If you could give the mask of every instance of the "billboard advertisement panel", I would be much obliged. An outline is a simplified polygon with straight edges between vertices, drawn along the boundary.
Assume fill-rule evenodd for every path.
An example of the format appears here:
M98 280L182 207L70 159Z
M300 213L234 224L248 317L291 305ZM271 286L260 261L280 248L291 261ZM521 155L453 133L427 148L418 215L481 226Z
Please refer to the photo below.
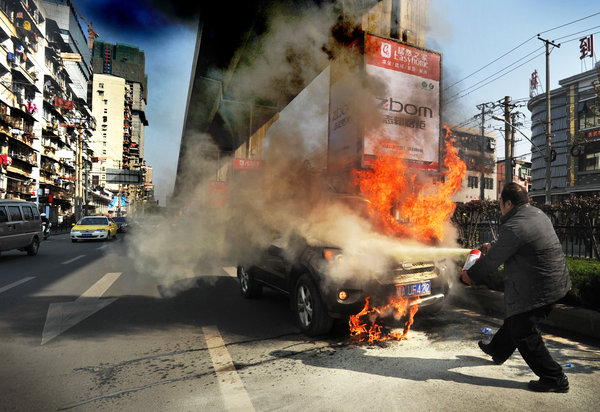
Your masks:
M440 122L440 88L441 54L400 43L396 41L366 33L365 44L365 70L368 75L376 76L387 85L387 95L375 96L375 103L381 116L378 126L364 131L364 152L363 165L367 165L379 146L384 142L386 150L397 152L414 166L427 170L437 170L439 166Z

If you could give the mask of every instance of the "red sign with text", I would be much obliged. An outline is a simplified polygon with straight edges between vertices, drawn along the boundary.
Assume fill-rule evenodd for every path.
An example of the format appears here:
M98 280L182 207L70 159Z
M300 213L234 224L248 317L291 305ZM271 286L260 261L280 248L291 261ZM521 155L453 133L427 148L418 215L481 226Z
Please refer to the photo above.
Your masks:
M237 170L251 170L262 169L264 166L264 161L260 160L250 159L245 159L237 158L235 159L234 160L234 169Z

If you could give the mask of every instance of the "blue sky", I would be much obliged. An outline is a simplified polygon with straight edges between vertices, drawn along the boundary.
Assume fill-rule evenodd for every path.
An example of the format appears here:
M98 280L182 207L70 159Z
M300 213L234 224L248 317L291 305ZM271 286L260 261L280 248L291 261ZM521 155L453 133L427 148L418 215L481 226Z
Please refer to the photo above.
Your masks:
M522 100L528 98L530 74L537 69L542 92L545 86L545 58L543 54L543 43L536 38L539 32L543 38L561 43L561 47L551 50L551 89L557 88L559 80L592 68L594 60L587 58L582 62L579 58L579 38L596 32L596 51L600 52L600 13L590 18L586 17L600 12L600 4L594 1L524 0L485 1L481 0L429 0L427 47L442 52L442 63L444 68L443 89L457 82L447 93L460 96L452 104L456 122L468 122L477 111L476 104L498 101L506 96ZM92 21L101 40L137 46L146 52L146 71L149 77L147 115L150 125L146 129L145 158L153 168L157 199L164 205L166 197L171 191L174 181L195 45L198 17L183 11L185 2L163 2L151 0L76 0L75 4L88 21ZM516 144L516 155L530 153L530 145L524 138ZM504 154L503 135L499 134L497 149L500 157ZM529 122L525 119L522 132L529 136ZM501 127L501 123L488 119L490 127ZM518 109L529 116L529 112L525 106ZM479 127L479 123L472 121L468 126ZM150 7L150 5L159 6L161 13Z
M579 38L595 33L595 53L600 51L600 3L592 1L522 0L487 1L477 0L430 0L428 18L430 29L427 36L427 47L442 51L445 79L443 88L459 82L449 90L451 96L462 96L452 102L459 122L468 121L478 111L475 106L480 103L497 101L509 95L514 100L523 100L529 97L529 79L533 71L537 69L541 86L539 93L545 92L546 77L544 43L536 38L538 33L543 38L561 44L560 48L554 48L550 54L550 69L551 91L559 86L557 81L591 69L596 60L588 57L580 61ZM516 144L515 153L519 155L531 152L530 144L519 135L521 141ZM526 106L517 109L527 115L521 130L530 137L529 112ZM500 158L504 155L503 134L499 134L497 149ZM504 127L500 122L488 118L487 123L494 127ZM467 124L472 127L481 127L478 121Z
M158 12L148 7L149 2L141 0L116 1L110 0L79 0L73 2L88 22L92 22L100 40L113 43L122 43L138 47L145 52L146 64L146 73L148 77L148 98L146 113L149 125L145 130L145 158L148 164L153 167L153 179L155 186L155 196L160 205L165 205L166 198L172 191L177 165L182 130L197 34L198 16L190 15L185 18ZM88 29L83 25L84 33Z

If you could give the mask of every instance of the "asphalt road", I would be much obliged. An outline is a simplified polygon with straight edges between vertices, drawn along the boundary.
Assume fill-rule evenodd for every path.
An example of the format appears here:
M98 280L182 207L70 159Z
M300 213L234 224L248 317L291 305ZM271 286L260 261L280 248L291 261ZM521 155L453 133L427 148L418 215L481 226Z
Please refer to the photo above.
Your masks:
M498 328L501 320L451 305L435 316L418 316L407 340L370 346L350 343L341 328L325 339L310 339L299 333L285 298L267 291L260 300L243 300L230 267L213 271L199 270L190 277L165 284L137 268L131 233L110 242L71 243L66 235L55 236L41 246L39 256L31 257L17 251L3 253L0 259L0 411L106 410L133 411L220 411L224 410L347 411L465 411L498 410L597 411L600 398L600 342L569 336L545 335L550 350L565 369L572 385L569 394L539 394L526 391L526 383L535 377L517 353L500 367L478 350L477 341L482 338L480 328Z

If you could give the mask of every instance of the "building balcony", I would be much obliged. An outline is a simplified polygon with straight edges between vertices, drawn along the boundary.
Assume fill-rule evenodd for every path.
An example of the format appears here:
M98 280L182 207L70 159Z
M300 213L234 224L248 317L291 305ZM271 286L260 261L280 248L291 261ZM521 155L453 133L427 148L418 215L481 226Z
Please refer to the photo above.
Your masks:
M14 163L15 160L20 161L32 166L37 166L37 161L35 154L31 153L32 154L28 154L13 152L9 151L8 156L10 156Z
M31 178L31 170L27 170L19 167L14 164L11 164L13 165L7 167L7 172L11 172L26 178L28 179Z
M24 199L30 196L31 196L28 186L8 183L7 188L7 199L11 198L14 199ZM9 197L9 195L11 195L14 197Z
M20 133L11 133L7 135L13 140L25 145L29 148L33 150L32 143L33 139L31 136Z
M22 126L22 119L21 119L17 117L6 114L0 114L0 127L3 126L10 126L10 128L15 128L20 129Z
M29 71L26 67L26 63L19 63L15 60L11 65L11 69L14 80L21 82L25 82L27 83L35 88L35 82L37 81L38 73L35 71Z

